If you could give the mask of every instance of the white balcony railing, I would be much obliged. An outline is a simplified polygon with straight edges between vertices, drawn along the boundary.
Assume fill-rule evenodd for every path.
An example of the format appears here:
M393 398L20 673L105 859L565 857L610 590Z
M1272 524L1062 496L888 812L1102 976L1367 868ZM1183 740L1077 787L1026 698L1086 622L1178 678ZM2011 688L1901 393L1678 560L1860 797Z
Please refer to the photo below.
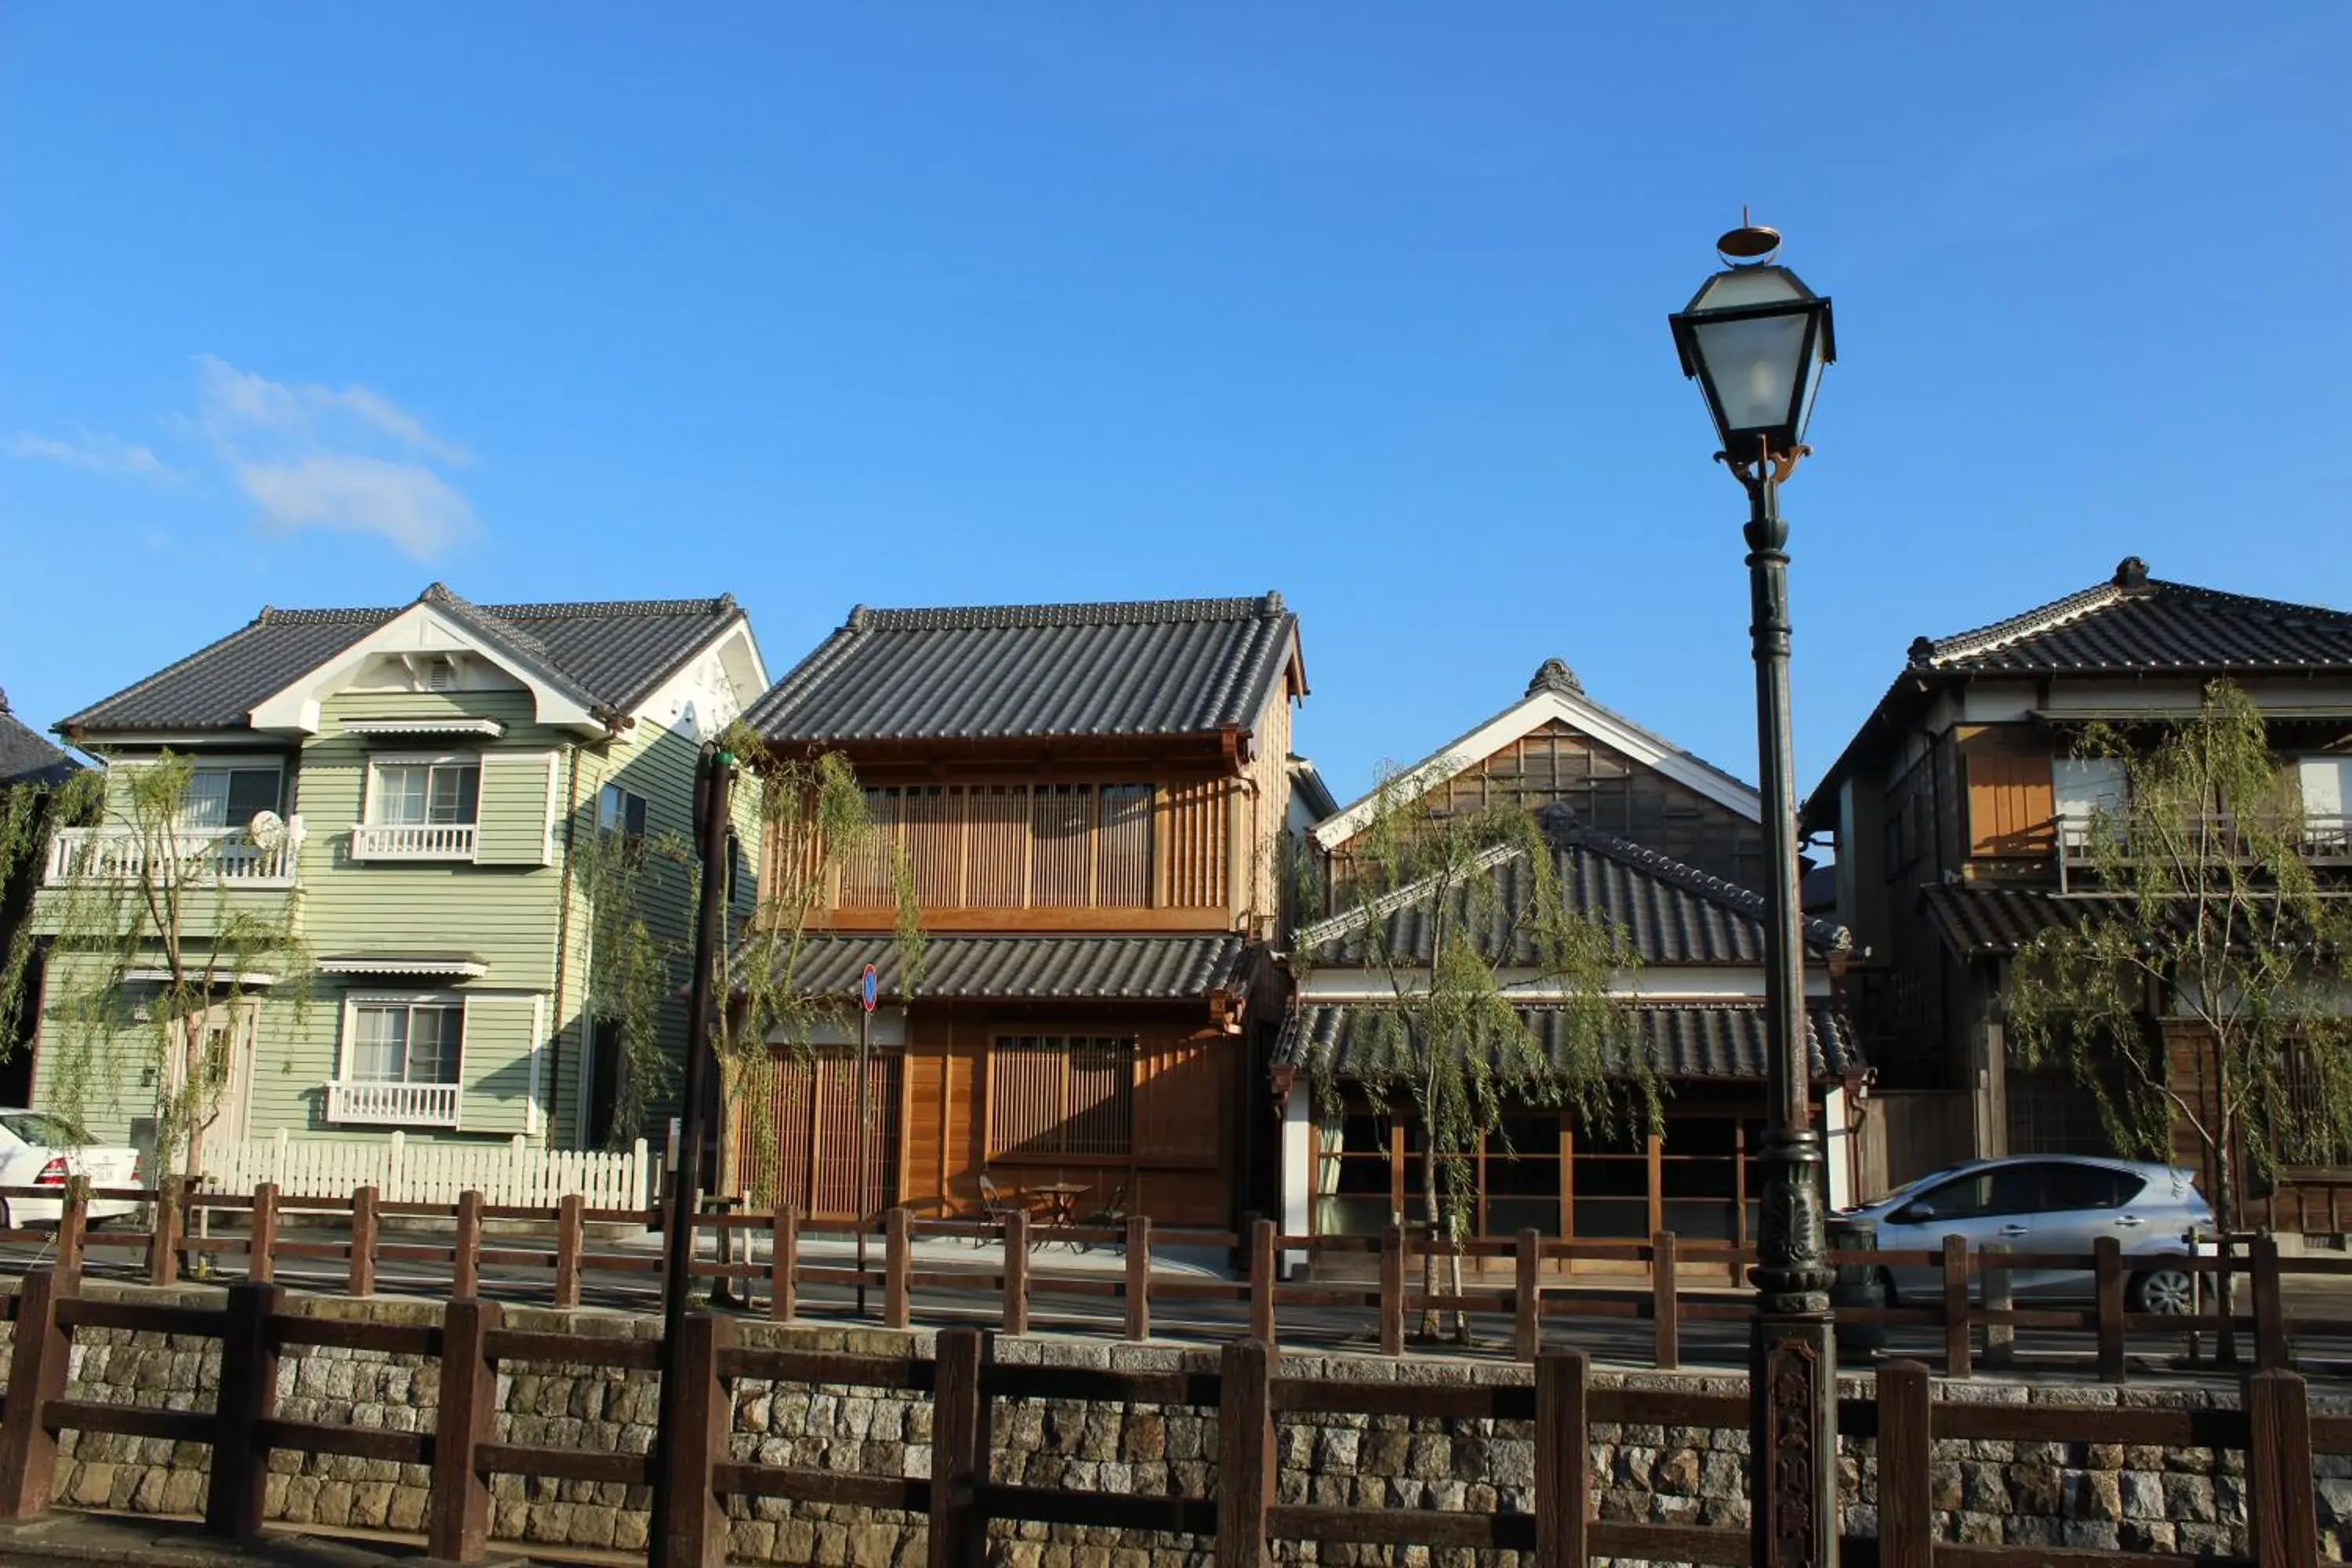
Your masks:
M352 827L351 854L354 860L386 861L470 861L475 858L478 832L476 824L359 825Z
M265 849L242 827L178 827L144 835L119 828L58 828L51 837L46 881L54 887L74 883L209 885L261 890L291 888L295 881L297 853L291 842Z
M454 1128L459 1124L460 1086L449 1083L365 1082L334 1082L327 1085L326 1120L331 1124L359 1124L390 1126Z
M2084 818L2062 816L2054 821L2061 891L2071 886L2070 873L2093 868L2097 858L2097 836L2102 830L2128 849L2128 819L2098 824ZM2303 817L2297 845L2303 858L2317 866L2352 866L2352 815L2312 813ZM2249 852L2234 818L2220 815L2200 823L2211 835L2213 852L2238 858Z

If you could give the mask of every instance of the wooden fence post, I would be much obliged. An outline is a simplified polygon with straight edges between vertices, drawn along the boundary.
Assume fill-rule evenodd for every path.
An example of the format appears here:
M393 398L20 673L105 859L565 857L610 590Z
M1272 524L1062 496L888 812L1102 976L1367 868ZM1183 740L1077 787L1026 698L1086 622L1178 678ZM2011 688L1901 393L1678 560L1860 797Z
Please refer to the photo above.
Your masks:
M1217 1489L1217 1526L1214 1543L1214 1568L1265 1568L1272 1562L1267 1547L1266 1521L1274 1498L1277 1459L1270 1388L1276 1351L1268 1341L1253 1339L1226 1344L1222 1352L1218 1420L1220 1439Z
M1393 1357L1403 1354L1403 1328L1405 1317L1405 1256L1404 1235L1401 1226L1391 1224L1383 1230L1381 1258L1380 1343L1381 1354Z
M787 1204L779 1205L772 1218L772 1231L771 1266L771 1317L773 1321L789 1322L795 1319L797 1308L797 1264L799 1216L796 1207Z
M258 1424L276 1412L279 1354L268 1321L282 1302L283 1289L273 1282L247 1280L228 1288L213 1428L212 1455L205 1509L205 1531L237 1541L261 1534L265 1489L268 1468L268 1448L259 1441Z
M494 1439L497 1407L497 1372L487 1352L487 1336L499 1328L503 1313L498 1303L459 1298L445 1308L437 1420L431 1471L427 1521L427 1552L430 1556L454 1563L478 1563L486 1551L491 1515L491 1500L488 1481L475 1460L478 1447Z
M2284 1304L2281 1290L2279 1247L2274 1234L2265 1233L2254 1238L2251 1260L2252 1309L2254 1320L2255 1352L2257 1369L2286 1368L2290 1358L2284 1326Z
M54 1250L58 1268L79 1274L83 1265L90 1184L86 1176L76 1175L69 1178L61 1204Z
M1993 1315L2012 1310L2014 1303L2011 1272L2004 1257L2011 1249L2003 1243L1986 1243L1979 1258L1981 1300L1986 1317L1980 1364L1988 1370L2006 1369L2013 1365L2015 1325L1993 1321Z
M1582 1352L1551 1350L1538 1358L1536 1380L1537 1399L1535 1496L1537 1542L1534 1568L1588 1568L1587 1522L1591 1503L1588 1412L1588 1363Z
M1654 1366L1660 1370L1673 1370L1679 1366L1679 1306L1676 1289L1676 1241L1671 1230L1653 1234L1651 1248L1654 1329Z
M685 1395L677 1407L687 1414L677 1431L667 1433L659 1483L667 1503L656 1511L667 1520L668 1542L656 1543L661 1568L723 1568L730 1531L723 1500L715 1488L716 1466L728 1458L733 1421L729 1392L719 1370L719 1352L733 1342L733 1318L697 1311L684 1318L677 1361Z
M908 1211L903 1206L893 1206L886 1215L886 1271L883 1321L886 1328L902 1331L908 1326L910 1312L909 1297L910 1242Z
M255 1188L250 1214L247 1279L255 1282L268 1282L274 1279L274 1251L277 1240L278 1187L273 1183L262 1183Z
M374 1294L375 1252L379 1229L379 1189L371 1184L360 1187L353 1193L350 1237L348 1294L363 1299Z
M983 1557L982 1519L978 1507L979 1489L987 1461L982 1378L986 1342L981 1331L969 1326L942 1330L935 1342L929 1531L929 1568L977 1568Z
M1534 1228L1523 1228L1517 1234L1515 1253L1514 1352L1517 1359L1533 1363L1541 1350L1540 1289L1541 1235Z
M1276 1342L1276 1226L1271 1220L1258 1219L1251 1226L1249 1262L1250 1303L1249 1336L1271 1345Z
M1958 1380L1971 1377L1971 1325L1969 1293L1969 1257L1966 1237L1949 1234L1943 1238L1943 1324L1945 1332L1947 1375Z
M47 1512L55 1477L58 1435L41 1420L44 1405L65 1394L70 1359L70 1336L57 1316L58 1301L77 1295L79 1281L75 1275L45 1267L27 1271L20 1283L6 1399L0 1410L0 1519L26 1520Z
M1880 1568L1929 1568L1934 1549L1931 1472L1931 1385L1927 1366L1907 1359L1881 1365L1876 1378Z
M584 1236L584 1196L571 1193L560 1198L556 1225L556 1245L554 1305L561 1310L575 1310L581 1305L582 1267Z
M478 1296L483 1195L478 1189L461 1192L457 1208L453 1261L453 1297L458 1300Z
M2306 1390L2303 1377L2285 1370L2265 1369L2250 1375L2243 1384L2242 1405L2248 1423L2249 1535L2256 1563L2263 1568L2315 1568L2318 1559L2315 1479Z
M2098 1375L2103 1382L2120 1384L2126 1380L2124 1315L2125 1279L2121 1266L2120 1238L2111 1235L2095 1237L2094 1247L2095 1272Z
M150 1283L159 1288L176 1284L179 1271L179 1250L184 1226L184 1206L186 1189L168 1175L158 1183L149 1259Z
M1148 1341L1152 1334L1150 1293L1151 1272L1151 1226L1148 1215L1129 1215L1126 1259L1125 1300L1125 1337L1131 1342Z
M1026 1211L1016 1209L1010 1214L1003 1226L1004 1269L1003 1274L1003 1332L1013 1335L1024 1335L1028 1332L1030 1247L1030 1218Z

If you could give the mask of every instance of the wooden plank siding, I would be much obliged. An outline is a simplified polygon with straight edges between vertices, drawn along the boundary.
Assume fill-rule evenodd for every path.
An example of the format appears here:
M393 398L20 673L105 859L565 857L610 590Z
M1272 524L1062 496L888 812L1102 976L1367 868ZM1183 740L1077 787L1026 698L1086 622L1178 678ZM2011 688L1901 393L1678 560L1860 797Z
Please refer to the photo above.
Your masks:
M1957 743L1966 782L1967 842L1970 858L2021 858L2046 862L2055 850L2052 823L2056 812L2047 734L2022 726L1982 727L1962 732Z

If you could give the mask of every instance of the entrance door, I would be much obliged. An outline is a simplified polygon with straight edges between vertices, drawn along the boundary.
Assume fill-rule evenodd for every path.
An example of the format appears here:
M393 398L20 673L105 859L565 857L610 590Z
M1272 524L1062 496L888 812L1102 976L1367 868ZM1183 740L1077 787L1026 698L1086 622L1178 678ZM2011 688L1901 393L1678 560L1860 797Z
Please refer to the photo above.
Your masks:
M739 1121L738 1167L756 1188L762 1165L770 1163L776 1202L791 1205L811 1218L839 1220L877 1216L897 1198L902 1056L879 1050L869 1057L864 1194L858 1193L859 1134L857 1061L854 1052L824 1051L810 1059L779 1058L761 1103L747 1104Z

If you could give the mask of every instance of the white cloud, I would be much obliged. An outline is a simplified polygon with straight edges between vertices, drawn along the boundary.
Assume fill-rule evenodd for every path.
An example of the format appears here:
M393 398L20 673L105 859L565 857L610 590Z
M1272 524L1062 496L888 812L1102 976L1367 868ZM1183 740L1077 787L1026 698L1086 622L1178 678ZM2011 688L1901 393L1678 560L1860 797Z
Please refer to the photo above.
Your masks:
M235 475L269 527L289 530L310 527L379 535L419 561L432 558L474 532L476 517L466 497L423 464L349 454L318 454L286 462L237 462Z
M51 461L94 471L128 473L168 482L185 477L158 458L149 447L125 442L120 437L68 425L67 439L22 431L7 437L0 446L9 456Z
M467 449L436 434L420 419L370 388L278 382L207 354L198 356L198 413L193 424L257 508L264 526L281 531L317 528L379 536L417 560L430 559L473 535L478 525L468 499L436 469L471 463Z

